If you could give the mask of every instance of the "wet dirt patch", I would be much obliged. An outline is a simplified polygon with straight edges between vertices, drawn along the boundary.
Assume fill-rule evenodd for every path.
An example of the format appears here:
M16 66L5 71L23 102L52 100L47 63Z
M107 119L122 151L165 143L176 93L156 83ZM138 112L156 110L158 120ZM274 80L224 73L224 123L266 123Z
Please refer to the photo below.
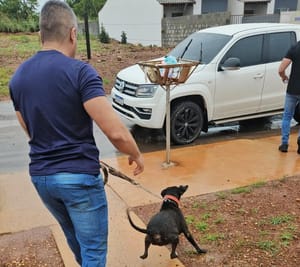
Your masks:
M52 266L59 267L64 267L64 265L57 247L54 238L50 229L46 227L40 227L25 231L14 233L0 234L0 267L20 267L18 266L27 267L48 267Z
M177 251L179 258L185 266L192 267L212 266L253 267L261 266L268 267L283 266L296 267L300 266L300 177L290 177L274 181L257 183L252 185L231 190L181 199L181 207L187 221L190 230L200 246L208 250L207 255L198 255L182 234ZM160 209L160 203L132 208L145 223ZM141 243L141 255L144 248Z

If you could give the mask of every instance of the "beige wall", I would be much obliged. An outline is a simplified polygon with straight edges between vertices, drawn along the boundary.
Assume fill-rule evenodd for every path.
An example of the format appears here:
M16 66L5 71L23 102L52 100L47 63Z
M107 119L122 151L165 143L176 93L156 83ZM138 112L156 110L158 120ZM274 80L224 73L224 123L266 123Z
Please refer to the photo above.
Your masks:
M120 41L122 32L123 30L126 34L128 43L148 45L154 44L160 46L161 44L161 20L163 16L163 6L159 4L157 0L108 0L98 15L99 19L99 26L103 25L110 37Z

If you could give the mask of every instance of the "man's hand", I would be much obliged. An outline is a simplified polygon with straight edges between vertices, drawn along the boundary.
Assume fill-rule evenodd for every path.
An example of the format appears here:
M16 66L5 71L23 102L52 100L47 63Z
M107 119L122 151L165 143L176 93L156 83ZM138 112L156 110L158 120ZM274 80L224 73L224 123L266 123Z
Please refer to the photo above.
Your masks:
M134 158L130 156L128 158L129 165L132 165L134 161L136 164L136 166L133 172L134 176L135 176L143 172L144 168L144 164L142 155L141 154L138 158Z
M290 65L292 61L291 60L287 58L283 58L283 60L282 60L278 70L278 73L284 83L287 79L288 81L288 77L285 72L285 71L289 65Z

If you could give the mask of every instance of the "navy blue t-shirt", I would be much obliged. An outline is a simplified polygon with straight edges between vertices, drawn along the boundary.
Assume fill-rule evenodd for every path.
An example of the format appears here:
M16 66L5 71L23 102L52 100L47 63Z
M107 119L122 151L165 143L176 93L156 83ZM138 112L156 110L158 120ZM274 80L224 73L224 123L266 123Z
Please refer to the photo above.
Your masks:
M105 92L102 85L102 80L94 68L88 64L78 60L68 57L57 51L53 50L47 51L40 51L31 58L23 63L16 71L11 80L9 85L11 97L14 104L15 110L21 113L29 132L30 138L29 143L30 147L30 151L29 155L31 160L29 170L31 176L38 175L48 175L63 172L95 174L99 174L99 151L96 146L93 134L93 122L83 107L83 103L88 100L98 96L105 96Z

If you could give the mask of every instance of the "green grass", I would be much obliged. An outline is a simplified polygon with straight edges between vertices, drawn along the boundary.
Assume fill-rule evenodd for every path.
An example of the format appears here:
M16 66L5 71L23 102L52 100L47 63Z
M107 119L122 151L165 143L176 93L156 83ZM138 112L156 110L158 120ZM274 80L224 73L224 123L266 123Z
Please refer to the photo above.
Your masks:
M225 238L224 234L216 233L210 233L206 235L205 236L205 240L207 241L214 242Z
M219 199L226 199L228 197L228 193L224 192L217 192L216 195Z
M7 59L7 66L0 66L0 97L7 97L9 94L8 83L14 71L16 66L10 67L9 66L11 62L16 63L22 62L33 55L41 49L40 38L38 33L28 34L6 34L0 33L0 58ZM77 54L81 54L86 55L86 43L84 35L78 35L78 41ZM99 53L103 47L99 40L94 36L90 36L91 50L95 53ZM104 78L103 79L103 84L105 85L109 83L110 81Z
M191 224L195 222L195 217L191 215L187 215L185 218L185 219L187 223L187 224Z
M208 223L207 223L203 221L199 221L196 223L195 224L196 229L202 232L204 232L209 228Z
M248 186L239 187L231 190L231 193L234 194L251 193L253 189L258 188L259 188L265 185L267 183L264 181L260 181L256 182Z
M86 48L86 43L85 36L81 35L78 35L77 52L77 53L82 54L86 54L87 49ZM90 35L90 47L92 51L96 52L100 52L101 50L101 45L100 41L95 37L96 36Z
M233 189L231 191L232 194L237 194L246 193L250 193L252 190L250 186L244 186L246 187L241 187Z
M251 185L251 187L256 188L260 188L266 185L266 182L264 181L259 181Z
M208 218L212 217L211 213L205 213L202 215L202 219L205 220L210 219Z
M271 217L262 219L259 223L260 226L272 225L275 228L271 231L259 231L259 235L261 239L257 243L258 248L269 252L275 255L279 251L281 247L285 247L289 246L290 242L295 239L295 233L298 227L290 223L295 219L294 216L287 214L282 215L273 216ZM282 226L286 226L283 229Z
M272 217L270 220L271 224L276 225L277 225L289 222L293 220L295 218L292 215L286 214L285 215L281 215Z
M269 252L273 253L273 254L277 252L279 248L278 243L270 240L262 240L257 243L258 248Z
M37 34L7 34L5 35L1 34L0 37L0 56L4 56L11 57L13 58L17 56L23 58L29 57L30 56L40 49L39 35Z
M225 222L225 219L222 217L221 216L217 217L214 221L213 220L214 224L220 224Z
M0 67L0 96L5 96L6 98L9 94L8 85L10 78L13 73L13 70L11 68L7 67Z

